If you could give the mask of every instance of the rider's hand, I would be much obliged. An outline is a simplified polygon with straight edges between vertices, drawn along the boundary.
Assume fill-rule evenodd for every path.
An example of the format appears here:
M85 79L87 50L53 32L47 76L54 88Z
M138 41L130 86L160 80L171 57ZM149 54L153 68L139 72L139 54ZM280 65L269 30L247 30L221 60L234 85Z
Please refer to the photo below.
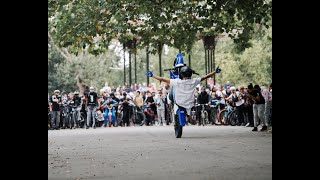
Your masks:
M153 76L153 72L152 71L148 71L145 73L148 77L152 77Z
M220 70L219 65L215 70L216 73L220 73L221 72L221 68Z

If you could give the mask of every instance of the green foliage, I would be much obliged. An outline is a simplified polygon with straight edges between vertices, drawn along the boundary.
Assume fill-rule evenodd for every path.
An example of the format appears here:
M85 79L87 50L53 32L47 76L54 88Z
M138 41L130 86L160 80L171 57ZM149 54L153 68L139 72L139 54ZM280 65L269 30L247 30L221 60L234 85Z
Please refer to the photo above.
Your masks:
M58 77L57 73L59 64L63 62L65 60L63 57L57 50L49 40L48 47L48 92L51 94L55 89L59 89L62 88L61 84L57 81Z
M217 75L216 78L218 82L223 84L228 80L236 85L247 85L250 81L254 84L269 84L272 80L272 41L267 37L270 37L272 32L271 28L267 29L263 28L259 30L260 32L260 36L256 36L248 42L252 44L252 47L247 48L240 54L235 52L236 45L229 40L222 42L217 43L216 58L216 64L220 66L223 70L221 74Z
M77 78L81 79L80 80L82 85L87 86L94 86L98 90L102 88L106 82L112 83L117 82L123 82L120 75L116 72L112 69L110 67L118 68L119 61L119 57L109 51L105 52L105 53L98 56L95 56L85 52L78 56L72 55L70 61L66 61L59 65L58 73L59 82L62 86L66 88L65 90L70 91L79 90L79 87L77 85Z
M176 54L181 50L184 55L185 63L188 63L188 51L191 55L191 64L193 69L201 75L205 75L204 48L202 38L207 35L221 36L226 35L230 37L218 40L215 49L215 61L222 69L222 73L216 76L217 83L223 84L228 80L237 85L250 83L259 84L270 84L272 75L272 33L271 29L272 23L272 1L266 0L236 0L202 1L191 0L185 1L180 0L174 1L155 0L151 1L139 0L110 0L106 1L98 0L64 0L60 1L48 0L48 30L59 49L53 46L48 52L48 87L49 93L54 89L73 91L79 88L77 81L82 85L91 85L100 88L107 82L115 86L123 84L123 62L113 50L108 48L112 41L117 39L122 43L135 39L137 40L137 83L146 82L146 55L145 46L150 45L150 68L155 74L159 74L159 63L158 54L160 49L162 53L162 69L171 67ZM163 54L164 50L158 48L159 43L169 45L169 54ZM134 55L132 55L132 82L134 82ZM126 82L128 82L128 59L126 65ZM67 48L67 56L61 54L63 47ZM162 72L163 76L170 78L168 72ZM150 83L160 83L150 77Z
M180 0L174 1L156 0L152 1L140 0L110 0L106 1L98 0L74 0L76 1L64 0L60 1L48 0L48 7L49 30L60 47L68 47L70 52L77 53L82 51L84 47L89 47L89 52L96 55L105 52L112 39L117 39L121 42L125 42L135 36L139 38L139 44L138 48L144 48L148 44L156 44L160 42L184 51L189 50L196 41L198 36L213 32L215 34L227 33L232 37L239 46L239 51L242 51L250 45L248 41L251 37L255 24L266 25L272 15L272 1L264 0L226 0L212 1ZM156 53L158 49L151 49L151 53Z

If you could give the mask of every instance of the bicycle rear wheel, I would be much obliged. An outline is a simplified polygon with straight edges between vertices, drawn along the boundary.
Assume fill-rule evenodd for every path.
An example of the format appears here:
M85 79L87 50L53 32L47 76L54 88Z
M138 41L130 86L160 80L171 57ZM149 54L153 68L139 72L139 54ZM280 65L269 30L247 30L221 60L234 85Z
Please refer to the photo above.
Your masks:
M217 125L221 125L222 123L219 121L218 116L218 110L214 109L216 110L212 110L211 113L211 120L213 124Z
M231 112L230 113L228 116L228 121L231 126L234 126L238 124L237 110L235 110Z
M80 127L83 128L85 126L86 118L85 119L85 114L81 112L80 118L80 122L78 123L80 123Z
M219 120L220 124L227 125L228 123L227 124L227 119L225 117L226 110L224 109L220 111L219 110L218 117L218 122Z
M208 120L208 114L205 110L204 115L202 119L202 125L205 126L207 124Z

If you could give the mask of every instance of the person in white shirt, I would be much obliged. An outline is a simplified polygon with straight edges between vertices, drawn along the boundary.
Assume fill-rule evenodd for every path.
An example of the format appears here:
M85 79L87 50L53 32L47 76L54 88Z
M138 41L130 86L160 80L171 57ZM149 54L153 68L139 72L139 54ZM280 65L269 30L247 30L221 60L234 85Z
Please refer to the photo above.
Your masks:
M216 93L217 99L219 102L220 110L224 109L225 107L225 103L226 105L225 101L225 97L224 99L225 95L221 90L221 86L219 85L217 85L216 88Z
M166 97L164 93L163 95L162 89L159 89L158 92L159 93L156 97L155 95L155 103L157 108L158 124L158 125L162 125L164 126L166 125L165 118L165 99Z
M272 83L268 88L264 86L261 87L261 93L263 97L265 100L265 120L268 125L270 125L271 124L270 119L271 121L270 110L270 109L272 105Z
M244 122L244 87L242 86L239 87L240 91L236 91L236 89L237 88L233 87L230 88L231 94L227 99L233 101L235 105L237 110L238 124L236 125L241 126L239 125L243 126L245 125Z
M173 90L174 104L174 111L175 115L178 108L178 106L180 106L186 109L187 114L190 115L190 111L191 109L194 105L194 91L196 87L201 81L205 80L210 77L217 73L220 73L221 69L218 67L212 72L202 77L195 78L191 78L191 77L194 72L191 68L187 66L183 66L180 70L180 74L179 74L182 79L170 79L162 77L155 75L153 75L152 71L148 71L146 74L147 76L152 77L160 81L163 81L169 84L173 87L174 91Z

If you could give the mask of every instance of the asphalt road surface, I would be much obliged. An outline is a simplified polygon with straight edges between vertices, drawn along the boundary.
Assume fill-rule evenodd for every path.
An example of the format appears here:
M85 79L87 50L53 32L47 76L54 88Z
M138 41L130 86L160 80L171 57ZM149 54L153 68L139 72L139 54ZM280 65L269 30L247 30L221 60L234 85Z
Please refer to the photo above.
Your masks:
M126 127L87 129L82 129L48 130L48 179L51 180L59 179L64 180L90 179L101 180L117 179L122 180L147 180L158 179L163 180L172 179L195 180L263 180L272 180L272 133L268 132L251 132L252 128L239 126L184 126L182 138L175 138L174 133L173 126L140 126L138 127Z

